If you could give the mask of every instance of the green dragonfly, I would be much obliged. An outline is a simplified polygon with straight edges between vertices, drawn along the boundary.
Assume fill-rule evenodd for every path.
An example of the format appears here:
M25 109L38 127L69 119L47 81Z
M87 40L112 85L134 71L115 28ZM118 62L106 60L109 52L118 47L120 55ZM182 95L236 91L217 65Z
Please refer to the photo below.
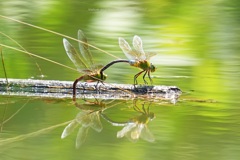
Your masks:
M83 73L83 75L76 79L73 84L73 100L77 99L76 98L76 86L79 80L80 81L92 82L95 81L104 81L107 77L107 75L102 73L101 75L100 73L100 69L103 67L100 65L95 65L93 62L92 55L89 49L89 47L87 39L84 34L81 30L78 30L78 35L80 54L79 53L68 41L68 40L64 38L63 40L63 44L66 52L68 56L75 66L80 73Z
M126 40L120 37L119 40L119 45L125 55L128 59L128 60L123 59L115 60L109 63L103 67L100 71L101 77L103 78L104 76L103 71L110 67L112 65L116 63L120 63L123 62L128 63L132 66L142 69L142 71L141 71L134 76L134 87L138 84L137 80L138 76L144 73L143 78L145 84L148 84L146 80L145 79L146 73L152 85L152 80L150 76L150 72L154 72L156 69L156 68L153 64L149 62L149 60L152 56L156 55L156 53L144 52L141 38L139 36L135 35L133 38L133 45L134 49L133 51Z

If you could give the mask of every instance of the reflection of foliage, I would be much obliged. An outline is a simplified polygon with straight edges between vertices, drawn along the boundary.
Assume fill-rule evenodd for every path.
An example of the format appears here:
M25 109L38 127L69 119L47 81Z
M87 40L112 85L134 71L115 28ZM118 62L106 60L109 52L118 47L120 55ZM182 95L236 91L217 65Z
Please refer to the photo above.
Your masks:
M94 110L83 110L79 112L74 120L73 120L67 125L62 133L61 137L62 139L66 137L72 133L75 129L77 127L80 125L81 125L77 134L76 143L76 147L78 148L85 142L88 132L89 128L91 128L98 132L101 132L103 127L102 126L99 115L100 110L92 111ZM79 107L78 104L77 107ZM82 107L84 107L83 105Z

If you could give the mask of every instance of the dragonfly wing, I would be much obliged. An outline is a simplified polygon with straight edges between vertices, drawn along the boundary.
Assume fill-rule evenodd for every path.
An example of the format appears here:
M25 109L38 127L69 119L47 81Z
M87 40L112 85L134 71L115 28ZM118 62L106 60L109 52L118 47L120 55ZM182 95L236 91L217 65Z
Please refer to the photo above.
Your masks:
M103 128L100 120L99 113L98 111L91 114L91 128L98 132L101 132Z
M136 35L135 35L133 39L133 46L137 53L138 59L143 60L147 59L146 58L145 51L144 53L142 41L140 37Z
M105 66L100 64L96 64L92 66L92 71L99 71Z
M130 135L128 134L131 133L131 130L136 127L137 124L135 123L127 123L127 125L123 127L123 129L117 132L117 138L121 138L125 136L126 136Z
M63 40L63 44L66 52L68 56L73 63L79 71L82 71L82 69L88 69L88 67L86 63L83 62L85 61L83 61L78 53L74 47L64 38Z
M133 51L132 50L128 43L129 42L124 41L126 40L120 37L119 38L119 45L126 57L130 60L135 60L137 57L136 53Z
M156 52L146 52L146 60L150 60L149 59L157 54Z
M66 137L71 134L74 130L79 124L78 124L74 119L71 123L66 126L62 133L61 137L62 139Z
M88 134L89 127L85 127L83 125L80 129L79 127L79 130L77 134L76 143L76 148L79 148L81 145L82 147L82 145L85 141Z
M133 39L133 44L134 48L137 52L138 54L138 58L141 60L149 60L151 57L156 55L158 53L151 52L147 52L145 53L143 49L143 46L141 38L139 36L135 35Z
M78 30L78 39L80 42L79 41L79 46L80 52L86 63L90 64L88 65L91 66L93 64L92 55L89 49L89 47L87 39L83 32L80 30Z
M140 135L141 138L149 142L154 142L155 140L155 138L148 128L146 123L145 125L144 123L144 126Z

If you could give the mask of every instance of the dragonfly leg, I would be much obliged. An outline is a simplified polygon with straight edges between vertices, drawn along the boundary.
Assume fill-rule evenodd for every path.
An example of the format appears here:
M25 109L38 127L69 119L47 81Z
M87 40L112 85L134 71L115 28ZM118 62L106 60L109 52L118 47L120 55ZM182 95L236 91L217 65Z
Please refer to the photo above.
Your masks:
M88 84L87 82L84 82L83 86L82 84L83 89L84 93Z
M147 114L147 112L145 108L145 103L142 104L142 109L144 114Z
M147 110L147 112L148 116L150 112L149 109L150 111L149 107L151 103L149 103Z
M133 108L136 112L140 112L141 114L141 111L137 105L134 105Z
M146 71L143 76L144 83L147 84L148 84L146 80L145 81L145 77L148 71L146 69Z
M100 81L97 81L96 86L95 84L95 89L98 94L99 89L98 86Z
M139 84L138 83L137 80L138 76L142 74L145 70L142 71L138 73L134 76L134 87L135 89L135 85Z
M148 69L147 73L148 71L148 77L151 83L151 86L153 82L151 76L150 75L150 71Z
M100 80L96 82L98 83L95 85L96 92L99 93L101 89L99 88L101 87L100 82L102 85L106 85L103 83L104 82Z
M105 85L103 81L103 80L97 82L101 82L102 85Z

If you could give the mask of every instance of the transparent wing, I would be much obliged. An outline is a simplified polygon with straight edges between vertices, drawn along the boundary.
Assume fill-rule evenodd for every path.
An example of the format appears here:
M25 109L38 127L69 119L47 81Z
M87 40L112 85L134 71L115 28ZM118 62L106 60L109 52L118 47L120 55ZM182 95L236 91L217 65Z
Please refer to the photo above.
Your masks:
M141 138L149 142L154 142L155 140L154 136L153 135L150 131L147 126L147 124L145 124L140 135Z
M79 45L80 52L86 63L88 63L89 66L92 66L93 64L93 60L91 52L90 53L88 42L86 37L82 31L80 30L78 30L78 40L82 41L78 43ZM81 43L82 42L84 43Z
M135 123L128 123L127 125L123 127L123 129L117 132L117 138L121 138L128 135L132 129L136 127L137 124Z
M80 56L74 47L64 38L63 40L63 44L66 52L71 61L72 61L78 70L79 71L81 71L85 69L89 69L87 65L84 61Z
M133 46L136 51L137 56L139 60L146 60L145 51L144 53L142 41L140 37L136 35L135 35L133 39Z
M85 141L88 133L89 127L84 127L83 125L80 129L79 127L79 130L77 134L76 143L76 148L79 148Z
M91 122L91 128L98 132L101 132L103 128L100 120L99 113L98 111L91 114L91 120L92 124Z
M128 139L129 140L132 142L134 142L138 141L140 133L138 130L138 124L134 124L136 125L130 129L125 135Z
M146 60L150 60L149 59L157 54L156 52L147 52L145 53L146 57Z
M140 37L136 35L135 35L133 39L133 46L135 50L136 50L138 54L138 58L141 60L149 60L151 57L156 55L158 53L148 52L144 52L143 47L142 41Z
M66 126L62 133L61 137L62 139L66 137L71 134L74 130L79 124L74 120Z
M138 54L137 56L136 52L133 51L129 45L128 42L126 42L123 38L119 37L119 45L126 57L130 60L134 60L138 58Z
M83 126L88 127L91 125L91 119L90 114L91 116L91 110L82 110L81 113L80 111L76 117L76 121Z
M96 64L91 67L94 71L100 71L104 66L105 65Z
M143 126L142 125L144 124L137 124L135 128L132 129L130 134L129 135L130 137L133 141L138 140L141 134L141 133Z

